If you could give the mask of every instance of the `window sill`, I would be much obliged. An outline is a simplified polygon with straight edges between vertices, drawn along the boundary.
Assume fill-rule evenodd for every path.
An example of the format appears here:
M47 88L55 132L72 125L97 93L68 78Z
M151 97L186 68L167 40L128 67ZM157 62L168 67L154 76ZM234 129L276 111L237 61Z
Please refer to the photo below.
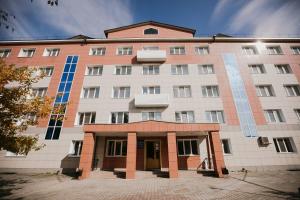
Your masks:
M187 155L178 155L178 157L192 157L199 156L199 154L191 154Z
M110 158L126 158L128 156L111 156L105 155L105 157Z
M68 157L73 158L80 158L80 155L70 155L69 153Z

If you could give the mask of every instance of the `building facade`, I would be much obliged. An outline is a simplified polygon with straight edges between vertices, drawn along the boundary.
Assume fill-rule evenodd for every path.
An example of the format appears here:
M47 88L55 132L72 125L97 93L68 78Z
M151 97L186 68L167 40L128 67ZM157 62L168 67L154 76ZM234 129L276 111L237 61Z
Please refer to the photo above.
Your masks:
M168 171L170 177L178 177L178 169L187 170L214 169L217 175L222 177L225 167L230 170L239 170L243 168L254 170L296 169L300 167L300 38L239 38L222 35L210 37L194 37L196 30L150 21L112 29L105 31L106 39L95 39L80 35L66 40L6 41L0 41L0 56L9 64L37 66L48 75L33 86L33 95L42 96L46 95L55 98L52 112L48 119L39 119L37 127L30 127L25 134L38 135L39 142L47 145L41 151L31 152L26 156L16 155L4 150L0 152L0 168L34 169L72 171L79 169L82 173L81 178L87 178L91 170L125 170L127 178L135 178L135 170L144 170L159 169ZM64 113L56 113L57 107L64 108Z

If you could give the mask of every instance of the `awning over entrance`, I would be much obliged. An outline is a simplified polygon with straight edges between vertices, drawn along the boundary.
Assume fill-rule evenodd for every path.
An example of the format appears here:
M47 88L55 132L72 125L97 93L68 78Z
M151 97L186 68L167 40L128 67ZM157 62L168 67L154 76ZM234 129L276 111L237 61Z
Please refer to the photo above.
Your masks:
M92 166L93 155L95 143L95 135L117 136L118 134L127 135L127 146L126 169L126 178L134 178L136 169L137 134L141 135L146 134L149 136L152 134L159 134L167 137L169 171L169 178L174 178L178 177L177 147L176 144L176 136L193 134L206 136L208 142L211 149L214 169L218 177L223 177L222 170L224 166L223 154L220 142L219 131L219 124L213 123L181 123L158 121L143 121L139 122L135 122L124 124L88 124L84 125L83 129L85 133L79 167L82 172L81 179L86 178L89 176Z

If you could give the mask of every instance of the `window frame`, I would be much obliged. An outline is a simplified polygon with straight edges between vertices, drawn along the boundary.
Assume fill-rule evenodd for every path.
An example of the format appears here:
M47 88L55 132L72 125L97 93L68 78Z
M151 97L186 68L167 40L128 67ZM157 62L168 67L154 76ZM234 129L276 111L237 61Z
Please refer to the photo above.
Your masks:
M85 115L90 114L90 116L89 123L86 124L90 124L95 124L96 122L96 113L95 111L92 111L88 112L78 112L78 116L77 123L76 125L81 126L85 125L86 123L85 122L86 117L88 117ZM81 119L82 117L82 121L81 123ZM83 117L80 116L83 115ZM93 120L93 123L92 122Z
M188 64L180 64L176 65L171 65L171 75L189 75L189 69ZM185 67L186 69L186 70L184 69ZM179 73L180 72L182 73Z
M210 123L216 123L225 124L226 122L225 116L224 114L224 110L206 110L205 112L205 116L206 120ZM212 120L214 119L212 113L215 113L217 121ZM222 117L222 121L220 122L218 113L220 113ZM210 119L208 119L208 113L210 117Z
M191 85L176 85L174 86L173 87L173 97L176 98L192 98L192 92ZM180 92L183 87L184 96L181 96L181 92ZM175 91L176 89L177 91L176 93ZM177 93L177 97L175 94ZM189 92L186 91L190 90L189 91ZM187 95L188 94L190 95Z
M11 53L12 49L8 48L1 48L0 51L0 58L3 58L1 59L9 57Z
M146 35L158 35L159 33L159 29L158 29L151 27L149 28L147 28L143 30L143 34ZM148 30L156 30L156 33L146 33L144 32Z
M115 99L129 99L131 95L131 87L129 86L113 86L112 94L112 98ZM124 95L122 98L121 93L122 95L121 89L124 89ZM115 90L118 90L118 94L115 98L115 92L116 94ZM127 88L128 90L130 92L127 92ZM128 97L127 95L128 93Z
M87 87L83 87L81 97L81 99L96 99L100 98L100 86L89 86ZM90 91L91 89L95 89L94 94L92 98L88 97L90 96ZM86 93L85 91L87 90L87 97L85 97L85 93ZM98 95L98 96L95 95L98 93ZM97 89L98 91L97 93Z
M293 72L289 64L277 64L273 65L275 66L277 74L293 74ZM283 70L278 70L280 69L285 69Z
M195 121L195 112L191 110L185 110L183 111L175 111L175 121L178 123L195 123L196 119ZM186 113L186 117L187 121L184 121L183 114ZM180 119L180 121L176 120L178 119L177 117L179 113ZM192 117L192 119L190 122L190 118ZM191 115L189 117L189 114L193 114Z
M228 138L223 138L221 139L221 143L223 154L224 155L232 155L233 154L232 149L231 140ZM227 142L229 153L226 153L225 150L224 145L224 141L228 141Z
M159 75L160 73L160 66L158 65L143 65L142 72L143 75ZM150 73L151 69L150 71L151 66L153 68L152 73ZM147 71L147 73L144 72Z
M46 95L47 93L48 88L46 87L33 87L35 88L31 88L31 93L30 91L31 95L30 98L33 99L38 97L43 99ZM39 95L40 91L41 89L42 91L42 95ZM35 93L36 90L36 94L34 96L33 93Z
M300 85L298 84L287 84L283 85L285 89L287 97L299 97L300 95ZM291 94L290 92L292 92L292 96Z
M244 45L246 46L242 46L242 51L244 56L245 55L251 56L254 55L258 55L259 53L257 49L254 45ZM248 52L250 52L249 50L251 49L251 53Z
M291 46L290 48L292 51L294 56L295 55L300 55L300 46ZM296 50L295 51L295 49L296 49Z
M198 55L209 55L210 53L209 46L196 46L195 49L195 54ZM199 51L201 48L202 50L203 51ZM207 49L205 51L203 49Z
M145 95L150 95L161 94L161 87L158 85L152 85L148 86L142 86L142 94ZM155 93L150 93L153 88L153 92ZM145 93L143 92L148 91Z
M255 85L256 93L258 97L275 97L275 92L273 86L271 84L268 84L264 85ZM263 88L263 90L266 95L263 95L262 90Z
M267 54L270 55L283 55L284 54L281 47L279 46L281 45L273 45L275 46L271 45L270 46L266 46ZM271 52L271 48L274 49L276 49L276 51L279 50L279 52L273 53L275 52Z
M220 93L218 85L204 85L206 86L201 86L202 96L202 97L207 98L216 98L220 97ZM211 92L212 96L209 96L209 86L211 89L210 88ZM204 93L205 90L205 95ZM215 93L216 91L216 95Z
M266 72L264 64L249 64L248 66L250 70L250 73L253 74L266 74ZM257 69L257 68L260 70L257 70L258 73L255 72L255 70L252 69Z
M292 137L274 137L273 140L276 152L280 154L288 154L297 153L297 149L293 139ZM282 140L283 144L286 151L281 151L283 150L281 145L280 145L278 141L281 140ZM288 140L290 144L290 149L291 147L292 151L289 151L288 145L286 144L286 140Z
M294 111L298 119L299 121L300 119L300 108L295 108Z
M44 49L43 56L46 57L55 57L59 56L60 52L60 48L54 47L47 47ZM54 52L56 53L53 53Z
M124 46L122 47L118 47L116 50L116 55L123 56L129 55L133 55L133 47L131 46ZM123 52L128 52L126 54ZM125 48L126 50L127 51L124 50ZM121 54L119 53L122 52Z
M103 65L87 65L86 69L85 76L102 76L103 72ZM93 72L94 74L94 69L98 69L97 71L98 73L94 75ZM91 74L89 73L92 72Z
M111 112L110 117L110 124L124 124L129 123L129 113L128 111L114 111L116 112ZM122 113L122 122L119 123L118 120L119 122L118 118L119 120L119 113ZM115 114L115 123L112 122L113 114ZM128 120L126 123L125 120L125 114L127 114L127 120Z
M212 64L199 64L198 67L198 74L203 75L215 74L214 65ZM210 68L212 70L207 70ZM206 69L206 70L203 69L207 68Z
M40 73L44 73L45 77L51 77L53 75L54 71L54 66L41 66L43 67L39 67L38 69ZM47 73L47 69L49 69L49 73Z
M186 50L185 46L171 46L169 49L169 55L186 55ZM182 49L184 50L179 50ZM176 49L177 47L177 51Z
M106 52L106 47L102 46L97 46L93 47L90 47L89 52L89 56L105 56ZM99 54L93 54L93 53L96 48L96 51L95 52L97 53L99 49L100 54L99 52Z
M29 58L33 57L36 51L36 48L21 48L19 53L18 56L20 58ZM30 51L31 49L32 53L30 56L25 55L24 51Z
M106 145L105 150L105 157L127 157L127 154L128 143L126 139L108 139L107 141L106 139L105 147ZM114 148L113 155L108 155L109 143L110 142L114 142ZM117 142L121 142L121 144L120 151L121 149L120 155L116 155L116 144ZM126 143L126 153L124 156L123 153L123 146L125 141Z
M186 156L184 157L193 156L198 156L200 155L199 140L200 139L192 138L190 139L177 139L176 143L177 145L177 156L182 156L180 157ZM185 145L185 141L189 141L190 151L191 153L190 154L186 154L185 152L186 150ZM196 141L197 147L197 154L193 154L192 141ZM180 154L178 149L179 147L179 142L182 142L183 144L183 154Z
M80 157L82 152L83 140L72 140L71 143L69 150L68 157ZM78 150L76 154L76 149L75 149L77 141L79 143L78 146ZM73 152L75 153L72 153Z
M264 115L267 122L267 123L272 124L280 123L284 123L286 122L285 118L281 109L265 109L264 111ZM270 116L271 112L272 112L273 117ZM275 121L271 121L274 119L275 119ZM274 114L275 113L277 114Z
M132 66L130 65L117 65L119 66L115 66L114 76L115 75L119 75L117 76L121 75L119 76L126 75L132 75ZM123 69L125 73L126 72L127 73L123 74ZM117 72L119 71L120 73Z
M146 121L153 120L158 121L162 120L162 112L160 111L143 111L141 112L142 116L142 121ZM153 119L151 119L150 113L153 113ZM147 114L146 119L144 118L144 114ZM157 118L158 115L156 114L159 114L159 117Z

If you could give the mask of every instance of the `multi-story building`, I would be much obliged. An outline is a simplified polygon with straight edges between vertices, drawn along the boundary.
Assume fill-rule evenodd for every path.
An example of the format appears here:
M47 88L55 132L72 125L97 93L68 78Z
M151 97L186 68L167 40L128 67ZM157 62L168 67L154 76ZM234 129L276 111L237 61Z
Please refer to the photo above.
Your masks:
M54 108L48 119L39 119L37 127L30 127L25 134L39 135L39 142L47 145L42 150L30 153L26 156L16 155L4 150L0 152L0 168L59 170L66 172L77 169L82 170L82 178L87 177L92 169L101 170L126 170L126 178L134 178L136 170L162 169L168 170L170 177L178 177L178 169L206 169L213 168L218 176L222 176L225 167L230 170L238 170L244 168L252 170L293 169L300 167L300 88L300 38L244 38L230 37L222 34L211 37L194 37L196 30L150 21L104 31L106 39L95 39L80 35L69 39L60 40L0 41L0 56L9 64L39 66L48 76L34 85L33 95L55 97ZM60 106L66 106L65 112L59 114L54 111Z

